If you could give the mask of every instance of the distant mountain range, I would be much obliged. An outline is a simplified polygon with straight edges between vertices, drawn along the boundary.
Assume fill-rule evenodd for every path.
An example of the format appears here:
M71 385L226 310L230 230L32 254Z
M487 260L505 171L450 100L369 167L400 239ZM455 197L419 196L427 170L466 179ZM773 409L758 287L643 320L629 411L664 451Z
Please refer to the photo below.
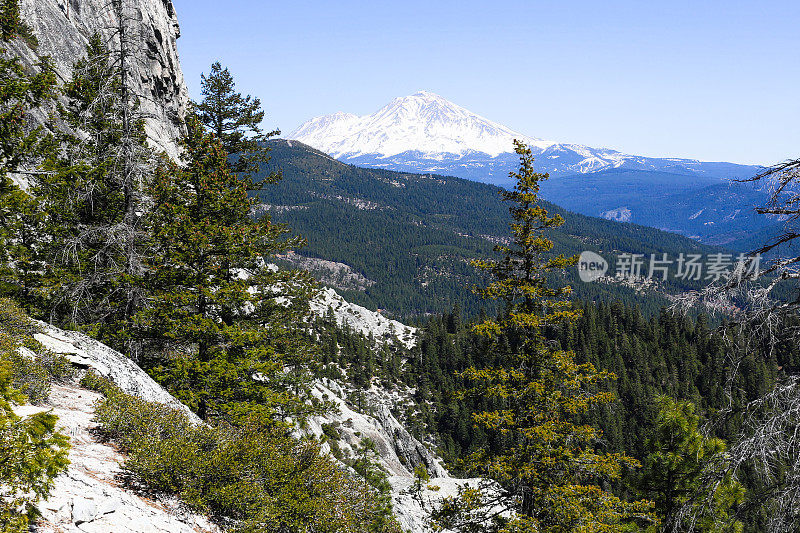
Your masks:
M361 166L419 173L434 173L455 176L502 186L509 186L507 174L519 161L513 151L513 139L523 140L532 148L537 158L537 169L555 176L582 174L613 169L651 171L716 179L748 177L757 171L758 167L720 162L702 162L697 160L673 158L655 158L624 154L614 150L545 140L520 133L482 117L431 92L421 91L412 95L398 98L371 115L361 116L341 112L309 120L287 136L325 152L341 161Z
M544 197L569 210L622 222L632 222L680 234L710 244L720 245L739 251L748 251L762 244L753 238L754 232L773 229L772 233L778 233L781 226L778 220L757 214L753 206L767 204L770 193L749 183L732 182L711 178L681 174L623 169L612 169L579 176L554 177L542 184L541 192Z
M414 174L346 165L300 142L277 140L270 142L272 160L265 172L282 169L284 179L258 193L264 203L260 210L308 239L308 246L281 260L307 268L324 282L336 287L349 301L373 309L382 308L392 317L407 317L448 311L457 303L467 315L474 315L487 304L470 290L485 283L484 275L471 265L470 259L497 257L493 246L509 241L509 205L502 201L499 187L463 179L432 174ZM614 272L614 259L619 253L666 254L674 258L680 253L712 253L722 251L678 235L634 224L627 224L571 213L544 201L545 208L566 218L566 225L548 232L559 254L573 255L589 249L607 258ZM621 300L639 305L648 313L655 313L668 302L666 295L701 288L702 282L685 283L674 278L654 286L632 286L616 283L582 283L575 267L566 272L566 281L573 285L577 300Z
M655 158L624 154L615 150L549 141L523 134L484 118L431 92L421 91L409 96L396 98L375 113L365 116L341 113L315 118L302 125L288 136L326 153L340 161L363 167L426 174L449 175L505 187L512 186L507 174L518 166L518 157L513 152L513 139L522 140L531 147L536 157L536 170L551 173L551 180L545 183L541 192L548 200L578 213L623 222L632 222L681 234L704 242L742 250L757 246L752 235L777 234L781 229L779 221L756 215L754 208L767 202L767 193L749 184L735 183L733 179L751 177L762 169L756 166L675 158Z

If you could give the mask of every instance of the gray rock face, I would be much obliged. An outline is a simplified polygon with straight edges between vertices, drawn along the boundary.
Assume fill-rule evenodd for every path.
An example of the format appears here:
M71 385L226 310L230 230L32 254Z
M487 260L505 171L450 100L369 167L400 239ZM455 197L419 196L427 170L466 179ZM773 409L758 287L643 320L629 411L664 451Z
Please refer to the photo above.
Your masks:
M134 30L131 39L135 43L133 47L131 87L140 99L141 110L147 117L147 134L152 144L175 158L178 152L176 140L179 136L181 119L185 114L189 98L178 57L177 42L181 32L171 0L121 0L129 31ZM74 62L85 55L85 48L89 37L98 32L106 38L113 49L119 46L115 28L119 22L111 7L111 0L21 0L22 13L25 21L33 30L40 43L35 52L22 43L13 44L11 51L19 55L27 65L37 63L37 55L51 56L58 76L62 82L70 78Z
M322 417L311 417L306 431L321 438L324 433L322 425L332 423L338 426L337 430L340 436L339 447L344 453L354 456L356 447L365 438L371 439L376 446L377 460L390 476L395 476L412 478L415 467L424 465L431 477L449 477L449 473L442 464L442 460L411 435L407 430L393 415L390 408L396 399L385 391L376 387L368 391L366 401L369 414L354 410L344 399L347 395L347 391L334 381L326 379L316 383L313 393L317 398L334 402L338 411Z
M35 339L51 352L64 356L76 367L90 369L109 380L126 393L151 402L157 402L182 411L196 424L201 423L200 419L187 407L173 397L132 361L109 347L79 332L61 330L42 322L38 322L41 332L34 335Z
M304 431L321 439L326 434L324 425L333 424L339 437L335 443L342 455L353 458L357 453L356 448L368 437L375 446L376 460L386 473L392 490L393 511L404 531L416 533L433 533L426 515L444 498L457 495L461 485L476 486L479 479L456 479L450 476L441 459L410 434L391 412L391 406L397 404L397 396L376 386L366 392L366 409L370 414L357 411L345 399L348 391L332 380L324 379L315 385L313 393L317 398L332 402L337 406L337 411L323 417L311 417ZM409 494L409 490L414 482L414 469L418 466L425 466L431 478L429 485L438 488L434 490L424 490L424 504ZM332 454L331 444L327 441L321 449Z

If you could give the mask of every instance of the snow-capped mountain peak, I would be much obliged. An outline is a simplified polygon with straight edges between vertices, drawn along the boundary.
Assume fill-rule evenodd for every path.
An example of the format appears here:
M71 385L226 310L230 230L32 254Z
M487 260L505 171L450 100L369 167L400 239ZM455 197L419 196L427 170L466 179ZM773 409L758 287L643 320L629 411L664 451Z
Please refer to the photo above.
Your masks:
M432 92L421 90L411 95L396 98L371 115L361 116L341 112L311 119L289 135L288 139L302 142L344 162L362 166L408 172L445 174L502 185L509 185L509 172L518 166L518 158L513 152L513 139L519 139L529 145L536 157L536 170L556 176L584 174L613 169L656 171L674 174L694 175L718 179L752 175L753 167L724 163L707 163L689 159L657 158L629 155L606 148L594 148L578 144L552 142L525 135L474 113Z
M555 144L526 136L471 112L432 92L422 90L409 96L395 98L387 105L370 115L360 117L342 112L312 119L290 134L288 138L302 142L338 158L363 156L367 154L388 157L411 151L420 152L427 156L446 154L461 156L470 152L484 153L492 157L512 151L514 139L519 139L542 149Z

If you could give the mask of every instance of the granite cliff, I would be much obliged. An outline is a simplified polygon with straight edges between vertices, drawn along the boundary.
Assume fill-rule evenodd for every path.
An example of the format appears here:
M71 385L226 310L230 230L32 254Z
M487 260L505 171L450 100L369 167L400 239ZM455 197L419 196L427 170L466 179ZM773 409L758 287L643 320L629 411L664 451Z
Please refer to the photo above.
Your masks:
M189 98L178 57L177 42L180 30L175 10L171 0L122 0L124 17L133 42L130 66L130 87L140 100L140 109L147 118L147 134L152 144L172 156L177 156L177 140L181 127L181 119L185 114ZM25 23L30 26L39 42L35 48L21 42L14 43L9 51L18 55L26 65L34 65L40 56L48 56L52 59L58 77L61 82L70 78L74 62L85 54L85 48L89 37L98 32L106 38L113 49L119 47L116 29L119 21L110 0L21 0L21 10Z

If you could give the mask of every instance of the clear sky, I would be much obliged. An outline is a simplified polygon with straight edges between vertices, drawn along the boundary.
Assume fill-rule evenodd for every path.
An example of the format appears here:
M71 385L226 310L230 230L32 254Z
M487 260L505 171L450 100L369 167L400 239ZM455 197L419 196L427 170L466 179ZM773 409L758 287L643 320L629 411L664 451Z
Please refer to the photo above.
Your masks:
M427 89L492 120L534 137L612 148L632 154L765 164L800 156L800 1L691 0L587 0L583 1L355 0L173 0L183 30L179 45L184 72L193 98L198 98L200 76L217 59L230 68L241 91L260 97L268 114L267 123L287 133L311 117L341 111L370 114L396 97Z

